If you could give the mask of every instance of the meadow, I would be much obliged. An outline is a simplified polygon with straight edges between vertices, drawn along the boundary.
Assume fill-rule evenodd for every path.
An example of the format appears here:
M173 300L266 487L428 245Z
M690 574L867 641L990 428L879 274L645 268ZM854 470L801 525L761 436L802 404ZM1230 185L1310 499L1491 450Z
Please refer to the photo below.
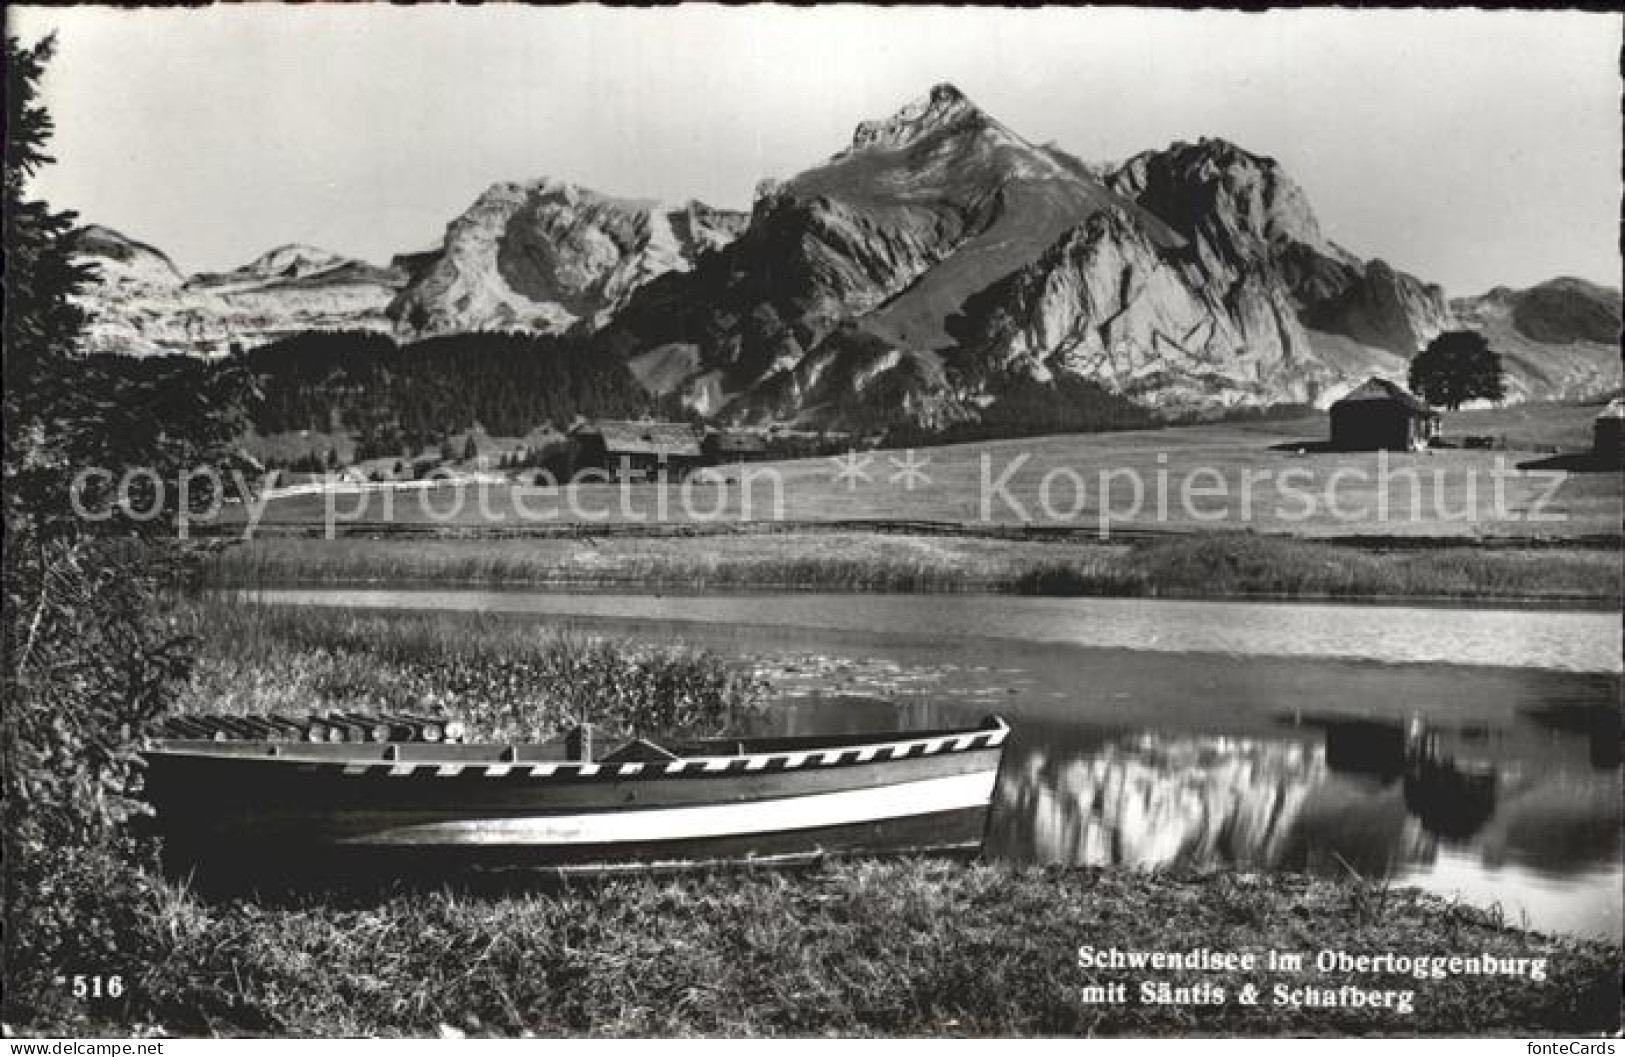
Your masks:
M246 523L266 534L424 530L450 533L547 531L563 527L726 525L746 522L819 523L880 520L1095 534L1228 530L1315 537L1559 538L1618 537L1625 490L1620 473L1603 471L1573 453L1589 449L1592 407L1547 405L1448 416L1445 436L1489 438L1497 449L1446 448L1417 454L1321 451L1328 430L1323 414L1298 420L1219 424L968 443L903 451L858 451L841 460L824 458L717 467L680 484L582 484L562 489L510 484L282 497L258 507L235 505L222 512L216 531L240 535Z

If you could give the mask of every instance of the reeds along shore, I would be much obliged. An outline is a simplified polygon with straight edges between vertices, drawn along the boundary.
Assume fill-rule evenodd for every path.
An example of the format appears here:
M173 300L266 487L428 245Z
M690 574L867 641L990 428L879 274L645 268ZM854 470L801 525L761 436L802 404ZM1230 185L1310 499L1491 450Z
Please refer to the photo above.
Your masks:
M1483 548L1467 545L1385 549L1243 534L1214 534L1130 543L1047 543L854 533L813 533L701 538L420 541L264 539L230 546L211 561L202 582L215 588L358 584L603 587L714 590L807 590L904 592L991 591L1064 596L1298 597L1491 599L1618 604L1625 580L1615 551L1580 548Z
M726 731L761 707L761 684L715 653L676 645L644 646L564 634L526 622L478 613L369 613L330 609L302 609L194 599L177 605L177 615L200 631L201 649L196 669L176 705L176 711L223 714L302 714L326 710L367 713L410 711L463 722L471 739L543 740L578 722L592 723L608 735L639 733L699 735Z

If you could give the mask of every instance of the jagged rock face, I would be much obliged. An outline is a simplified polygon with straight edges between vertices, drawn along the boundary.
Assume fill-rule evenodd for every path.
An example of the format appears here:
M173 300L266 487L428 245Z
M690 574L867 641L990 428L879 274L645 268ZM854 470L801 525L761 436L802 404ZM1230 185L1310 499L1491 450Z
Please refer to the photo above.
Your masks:
M1234 273L1227 288L1215 291L1199 265L1164 254L1120 211L1098 214L1069 232L1038 260L971 299L957 325L962 349L955 357L963 374L972 378L1019 372L1042 382L1062 372L1104 383L1110 389L1166 406L1310 399L1312 383L1328 380L1308 357L1308 339L1284 290L1260 270Z
M1267 266L1287 289L1309 327L1408 358L1454 322L1442 291L1380 261L1365 263L1325 237L1304 193L1272 159L1252 154L1221 139L1203 139L1196 145L1177 143L1165 151L1137 155L1107 177L1107 184L1162 217L1187 238L1207 276L1222 280L1235 271Z
M139 356L167 351L163 344L180 339L180 349L191 351L190 336L176 332L173 310L179 306L184 278L165 253L100 225L89 225L75 233L74 244L77 260L95 266L97 277L75 301L88 315L82 343L89 352L125 351Z
M1316 329L1346 336L1363 344L1387 350L1408 359L1424 348L1433 338L1456 323L1441 288L1395 270L1381 260L1374 260L1354 275L1349 285L1340 292L1308 306L1304 318Z
M306 246L281 247L234 271L183 278L170 260L158 250L102 226L92 225L75 234L78 259L95 265L99 276L78 299L90 316L83 341L86 351L144 355L172 352L215 354L254 346L302 331L344 329L387 331L391 324L383 312L404 280L404 274Z
M1621 292L1574 278L1559 278L1523 291L1498 287L1483 295L1453 300L1450 306L1461 325L1484 334L1492 350L1501 355L1507 374L1508 397L1512 399L1585 399L1605 395L1618 389L1622 380L1619 341L1621 322Z
M677 207L612 198L553 179L494 185L448 228L443 250L423 266L389 310L401 335L410 336L511 328L560 334L579 323L595 329L620 307L631 293L661 273L690 270L700 255L728 244L744 226L744 216L693 202Z
M395 254L391 259L389 267L400 272L406 276L408 285L418 283L434 265L439 262L444 254L441 248L430 250Z
M1150 151L1134 156L1104 179L1108 187L1165 220L1190 242L1202 263L1214 272L1276 258L1296 244L1339 263L1354 264L1352 256L1325 238L1302 190L1270 159L1255 155L1221 139L1204 138L1196 145L1180 142L1163 151Z

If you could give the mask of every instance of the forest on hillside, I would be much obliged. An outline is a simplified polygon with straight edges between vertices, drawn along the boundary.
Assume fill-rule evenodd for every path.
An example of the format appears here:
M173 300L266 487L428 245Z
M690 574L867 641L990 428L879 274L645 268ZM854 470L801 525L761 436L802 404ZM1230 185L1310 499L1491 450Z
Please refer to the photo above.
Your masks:
M478 426L495 435L520 436L549 423L561 430L578 418L628 418L661 412L656 399L644 393L621 361L595 354L573 339L524 334L480 333L440 337L399 345L386 335L366 332L310 332L273 342L211 365L213 370L243 370L253 378L259 394L248 409L250 422L261 435L307 430L317 433L344 432L355 438L357 459L407 454ZM197 363L181 356L126 362L125 370L183 376L198 369Z
M397 344L390 336L371 331L304 332L214 362L181 355L144 358L96 357L110 375L179 392L199 387L201 373L238 372L250 379L256 395L246 408L248 422L260 436L302 432L353 437L355 460L410 456L477 428L496 436L520 437L547 426L563 431L579 419L692 418L676 399L646 393L620 358L578 338L512 333L470 333ZM1143 428L1157 424L1154 414L1085 380L1062 378L1050 385L1014 377L995 387L998 396L973 419L925 427L909 422L906 400L881 388L837 399L842 439L859 434L885 444L919 445L1022 435Z

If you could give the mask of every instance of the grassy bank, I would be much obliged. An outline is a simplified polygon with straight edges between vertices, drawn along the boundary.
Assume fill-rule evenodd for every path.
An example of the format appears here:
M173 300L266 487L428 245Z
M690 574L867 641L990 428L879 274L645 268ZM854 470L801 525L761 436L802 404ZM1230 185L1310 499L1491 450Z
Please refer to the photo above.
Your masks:
M807 532L693 537L500 539L470 540L263 539L230 547L213 560L206 577L211 586L343 585L354 584L710 590L795 590L920 592L999 591L1042 595L1510 599L1617 603L1625 584L1617 553L1577 548L1483 548L1459 546L1388 550L1245 534L1210 534L1125 543L1045 542L852 532Z
M381 903L209 904L167 884L148 885L123 958L100 967L124 973L125 995L57 1015L48 1030L84 1034L96 1023L174 1034L371 1035L980 1035L1518 1035L1612 1031L1619 1023L1618 947L1543 937L1505 928L1494 917L1409 893L1380 893L1360 884L1283 876L1009 868L933 862L845 863L802 874L758 872L614 883L580 890L490 897L448 892L402 894ZM1547 958L1546 980L1475 975L1419 980L1407 975L1077 969L1078 946L1146 951L1304 952L1379 953ZM1343 985L1412 992L1410 1013L1388 1009L1272 1005L1274 985L1336 989ZM1139 984L1223 986L1228 1000L1217 1006L1139 1004ZM1088 1002L1085 986L1125 981L1128 1004ZM1256 1007L1235 1001L1242 983L1259 985L1264 997ZM91 904L94 891L71 897Z

